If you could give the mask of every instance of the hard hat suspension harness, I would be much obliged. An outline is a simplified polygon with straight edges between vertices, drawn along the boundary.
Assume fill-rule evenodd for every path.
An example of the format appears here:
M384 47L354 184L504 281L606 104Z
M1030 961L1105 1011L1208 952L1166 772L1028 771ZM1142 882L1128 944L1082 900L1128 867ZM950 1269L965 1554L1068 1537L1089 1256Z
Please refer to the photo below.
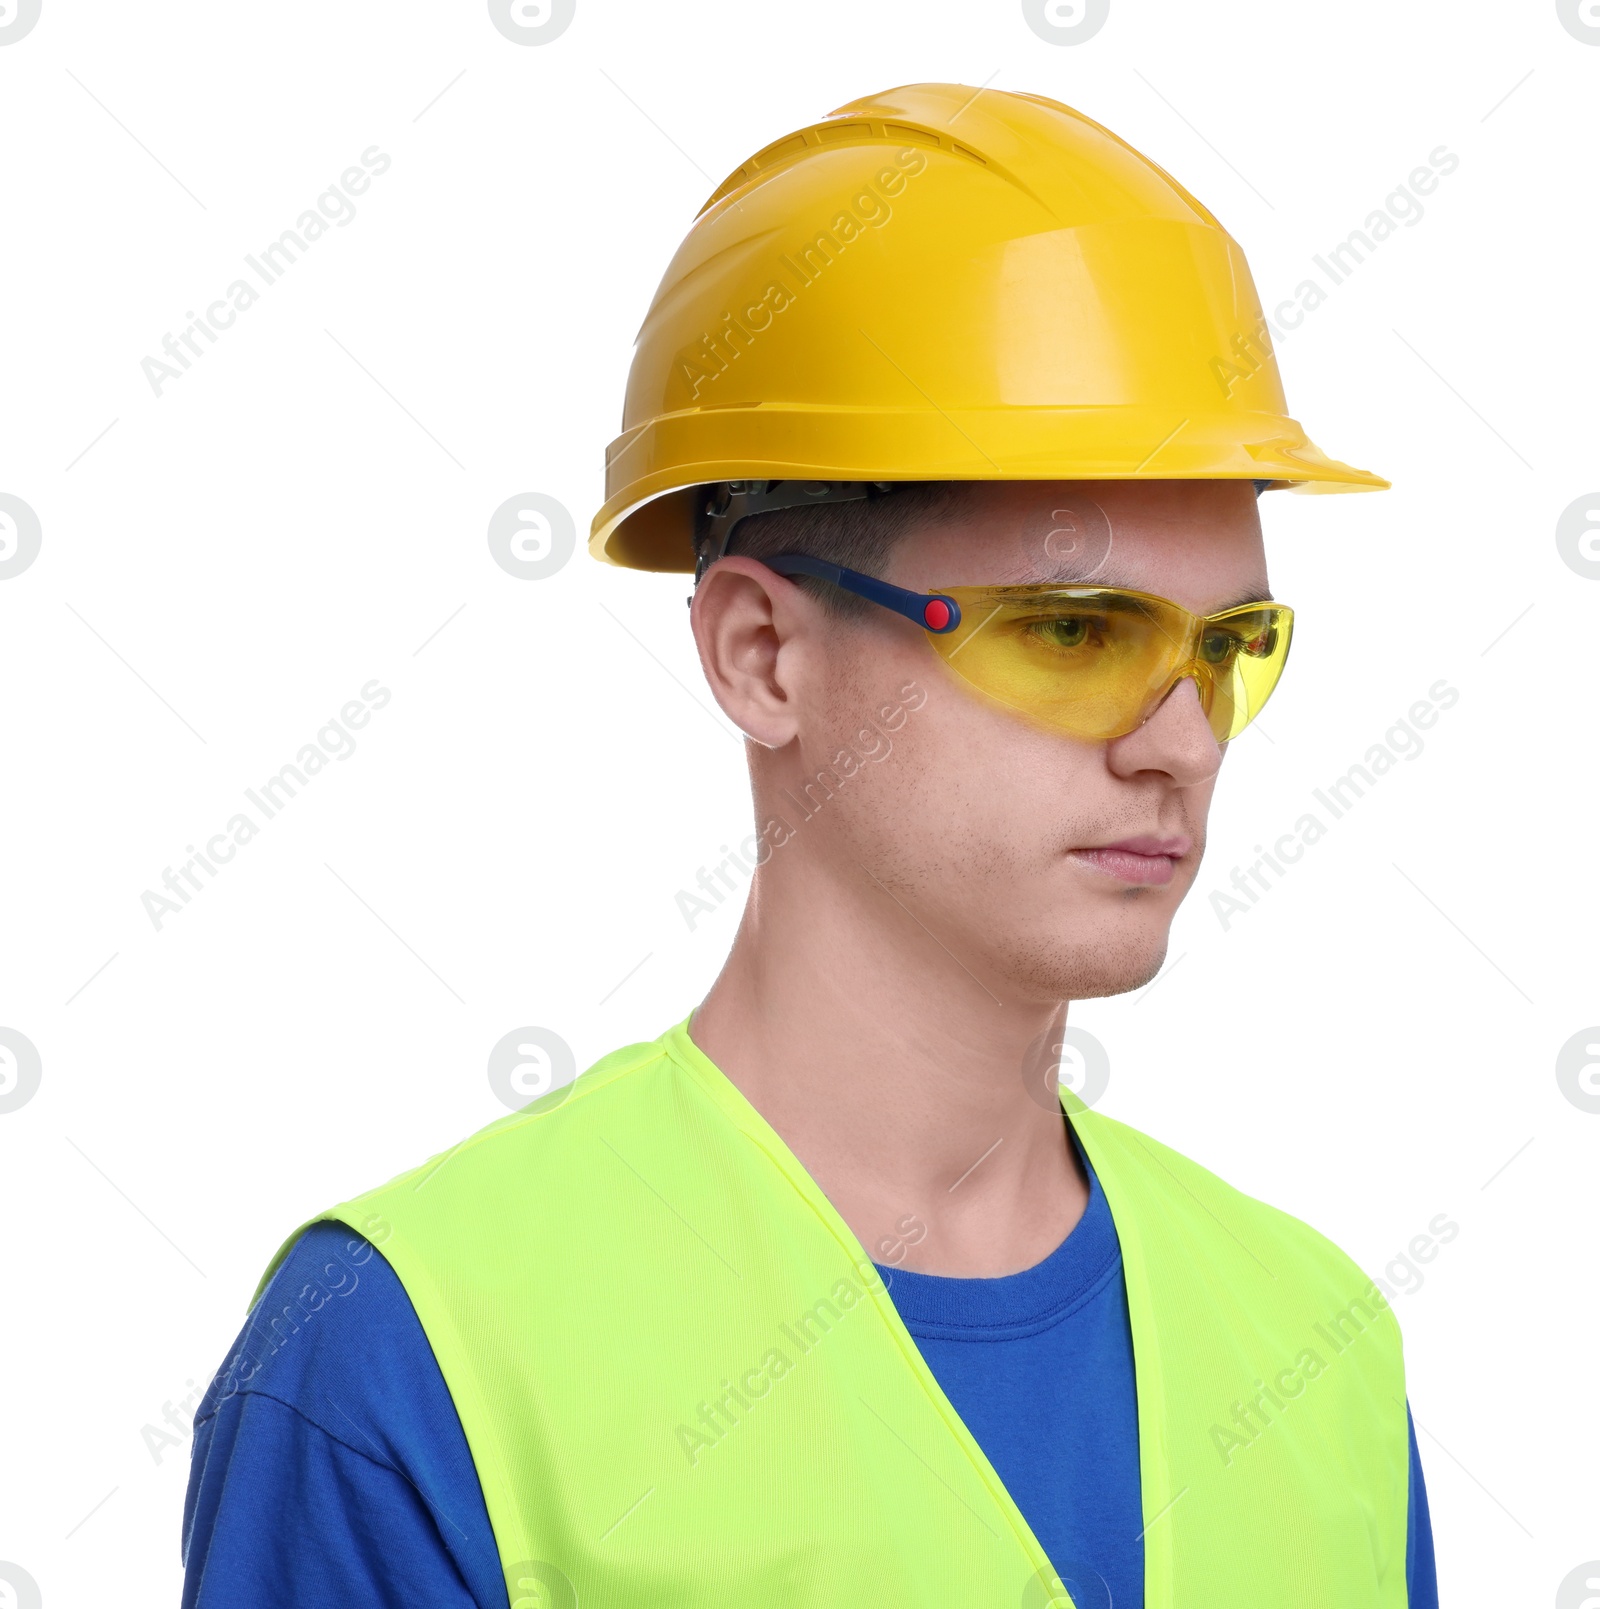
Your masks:
M708 567L726 554L735 528L747 516L790 508L877 498L897 490L898 482L751 480L721 482L707 486L696 539L697 561L694 579L697 584Z

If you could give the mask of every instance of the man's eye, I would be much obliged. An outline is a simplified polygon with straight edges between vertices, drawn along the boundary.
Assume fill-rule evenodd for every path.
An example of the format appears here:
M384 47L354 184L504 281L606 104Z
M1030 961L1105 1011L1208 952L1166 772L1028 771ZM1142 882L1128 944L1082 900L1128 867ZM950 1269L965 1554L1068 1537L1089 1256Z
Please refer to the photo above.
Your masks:
M1094 620L1086 616L1059 616L1035 620L1027 624L1027 631L1050 647L1062 649L1074 649L1097 644L1102 638Z
M1258 658L1269 657L1275 648L1277 632L1275 627L1265 626L1249 638L1245 638L1234 632L1217 629L1205 633L1200 644L1200 657L1208 663L1226 663L1239 653Z

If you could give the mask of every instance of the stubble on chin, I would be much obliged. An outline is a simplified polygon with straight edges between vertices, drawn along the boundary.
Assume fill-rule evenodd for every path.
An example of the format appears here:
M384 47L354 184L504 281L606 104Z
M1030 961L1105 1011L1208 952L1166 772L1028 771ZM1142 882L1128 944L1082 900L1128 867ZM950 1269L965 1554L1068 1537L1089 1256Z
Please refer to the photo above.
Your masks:
M1051 1002L1113 997L1142 988L1158 976L1165 961L1168 944L1166 932L1157 935L1109 932L1096 936L1045 936L1021 941L1013 936L1001 942L994 963L995 969L1019 993L1028 998Z

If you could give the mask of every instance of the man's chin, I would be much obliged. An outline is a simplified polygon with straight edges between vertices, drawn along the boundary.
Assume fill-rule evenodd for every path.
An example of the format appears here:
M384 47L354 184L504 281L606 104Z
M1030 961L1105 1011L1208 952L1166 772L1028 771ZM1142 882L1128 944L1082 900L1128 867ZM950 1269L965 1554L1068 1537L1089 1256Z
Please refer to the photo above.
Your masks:
M1005 970L1018 991L1046 1000L1083 1000L1119 996L1143 988L1159 975L1167 955L1167 933L1151 935L1116 934L1085 943L1080 937L1069 943L1055 942L1013 953Z

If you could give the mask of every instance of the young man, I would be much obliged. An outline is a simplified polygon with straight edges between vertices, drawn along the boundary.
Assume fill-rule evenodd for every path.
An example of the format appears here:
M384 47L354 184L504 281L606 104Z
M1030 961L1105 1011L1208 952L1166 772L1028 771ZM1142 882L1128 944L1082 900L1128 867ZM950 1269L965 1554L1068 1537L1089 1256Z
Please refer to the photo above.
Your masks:
M593 550L614 564L697 572L690 619L711 691L748 740L756 825L740 852L756 869L732 955L706 1000L684 1021L292 1237L199 1416L184 1535L193 1605L729 1606L1072 1605L1079 1609L1418 1609L1436 1604L1427 1513L1394 1317L1375 1286L1329 1241L1055 1086L1067 1002L1133 990L1158 974L1175 908L1194 882L1223 753L1273 691L1293 624L1269 590L1256 498L1267 487L1330 491L1387 484L1320 453L1288 416L1246 262L1216 220L1165 174L1080 114L1041 98L926 84L867 98L757 154L703 208L645 320Z

